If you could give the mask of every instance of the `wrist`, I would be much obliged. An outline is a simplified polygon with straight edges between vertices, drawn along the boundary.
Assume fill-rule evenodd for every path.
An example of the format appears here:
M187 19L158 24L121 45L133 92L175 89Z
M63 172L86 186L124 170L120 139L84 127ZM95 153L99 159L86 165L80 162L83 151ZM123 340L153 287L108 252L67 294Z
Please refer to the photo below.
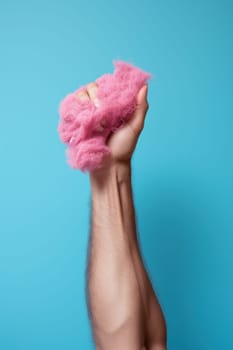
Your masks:
M131 161L129 160L127 161L115 161L110 164L107 166L93 171L89 174L91 186L103 186L114 179L119 184L126 181L130 180L131 176Z

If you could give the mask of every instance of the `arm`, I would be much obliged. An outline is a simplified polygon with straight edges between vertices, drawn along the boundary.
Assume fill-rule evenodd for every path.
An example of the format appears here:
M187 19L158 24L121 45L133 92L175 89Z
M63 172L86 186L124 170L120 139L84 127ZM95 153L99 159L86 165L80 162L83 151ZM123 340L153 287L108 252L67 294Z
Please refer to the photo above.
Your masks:
M148 105L146 98L147 88L143 86L138 95L138 104L134 115L129 123L110 137L109 144L111 151L111 157L102 168L89 174L92 193L92 214L91 229L90 252L88 268L88 302L97 349L102 350L109 349L113 350L123 349L132 350L141 349L144 344L147 349L165 349L166 337L166 331L165 320L142 261L137 237L131 180L131 159L139 136L144 126L144 121ZM94 99L98 87L94 84L89 84L87 88L88 94L79 97Z
M140 350L144 343L143 321L144 317L143 303L133 259L133 250L132 243L128 235L128 221L127 217L130 206L127 196L129 192L130 182L130 166L127 164L113 164L110 168L97 174L91 174L90 178L92 191L92 225L91 248L89 267L89 304L96 342L98 349L115 349Z

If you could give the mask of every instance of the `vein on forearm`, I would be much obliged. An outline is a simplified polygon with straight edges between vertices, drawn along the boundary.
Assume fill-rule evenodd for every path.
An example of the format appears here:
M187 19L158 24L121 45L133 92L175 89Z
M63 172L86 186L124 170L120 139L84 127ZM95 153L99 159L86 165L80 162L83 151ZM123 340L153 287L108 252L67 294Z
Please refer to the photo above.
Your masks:
M122 297L128 300L130 295L134 293L139 293L138 283L132 255L132 242L128 234L135 228L135 223L131 222L133 218L132 209L129 204L132 199L128 197L131 193L131 179L130 168L126 167L122 171L117 168L113 168L107 172L91 178L92 198L91 231L88 277L90 282L89 288L90 295L96 286L101 287L105 292L105 298L107 293L112 299ZM99 297L102 298L100 290Z

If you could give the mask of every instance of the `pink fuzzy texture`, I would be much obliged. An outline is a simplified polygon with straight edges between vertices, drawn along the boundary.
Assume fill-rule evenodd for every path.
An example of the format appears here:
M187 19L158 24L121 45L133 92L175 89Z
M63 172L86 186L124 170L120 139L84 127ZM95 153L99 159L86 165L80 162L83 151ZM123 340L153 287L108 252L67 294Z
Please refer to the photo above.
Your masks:
M129 121L133 114L136 107L137 95L141 87L146 84L151 75L128 63L121 61L114 61L115 70L113 74L105 74L95 80L98 86L97 97L100 103L97 105L91 100L82 100L77 97L77 93L86 89L83 85L77 90L69 94L61 101L59 109L60 119L58 127L58 131L61 139L64 143L68 144L67 153L68 162L71 167L85 171L91 171L100 167L103 160L110 152L110 150L106 143L108 136Z

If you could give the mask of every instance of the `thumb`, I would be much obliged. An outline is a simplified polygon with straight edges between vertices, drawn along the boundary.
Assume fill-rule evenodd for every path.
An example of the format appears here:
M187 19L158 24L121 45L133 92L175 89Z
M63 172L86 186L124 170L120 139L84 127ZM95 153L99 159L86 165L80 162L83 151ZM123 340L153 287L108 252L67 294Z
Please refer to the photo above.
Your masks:
M146 114L149 107L148 100L147 102L148 85L143 85L143 86L139 91L137 97L137 102L136 109L132 118L130 121L130 125L132 128L136 133L137 134L139 134L143 128Z

